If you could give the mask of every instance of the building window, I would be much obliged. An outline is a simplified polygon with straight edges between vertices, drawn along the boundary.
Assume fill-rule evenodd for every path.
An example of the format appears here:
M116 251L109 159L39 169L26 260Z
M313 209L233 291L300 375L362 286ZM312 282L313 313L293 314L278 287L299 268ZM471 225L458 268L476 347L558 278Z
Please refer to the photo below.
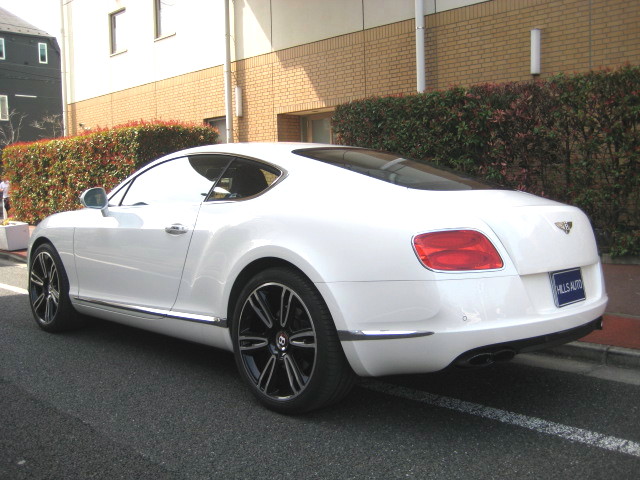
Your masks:
M301 117L301 141L306 142L333 144L333 133L331 129L331 112L305 116Z
M227 137L226 126L226 117L219 117L217 118L213 118L205 119L204 123L217 129L218 131L218 143L228 143Z
M4 38L0 38L0 60L4 60L5 58L5 43Z
M0 120L3 121L8 121L9 119L9 114L8 99L7 95L0 95Z
M47 43L38 43L39 57L39 63L44 64L48 63L48 56Z
M175 33L175 5L177 0L154 0L155 18L155 37L156 39L168 36Z
M121 9L121 10L114 12L109 15L110 29L110 41L111 55L125 51L124 39L125 35L125 9Z

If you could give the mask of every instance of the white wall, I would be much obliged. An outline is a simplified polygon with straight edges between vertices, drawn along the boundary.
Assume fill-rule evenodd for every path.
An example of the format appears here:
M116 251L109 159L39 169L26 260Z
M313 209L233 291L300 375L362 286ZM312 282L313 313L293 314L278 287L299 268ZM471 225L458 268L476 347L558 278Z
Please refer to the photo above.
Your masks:
M224 60L224 0L176 0L176 34L155 41L153 0L75 0L66 4L65 21L69 87L68 102L77 102L82 100L223 64ZM236 59L247 58L299 45L413 18L414 14L414 0L233 0L233 31L232 56ZM115 55L110 54L109 14L122 8L126 9L126 51ZM425 15L488 0L425 0Z
M136 86L222 64L224 60L224 13L222 0L178 0L176 28L176 34L155 41L153 0L75 0L67 5L67 30L70 41L68 59L71 74L69 102L75 102ZM109 13L125 7L125 51L114 55L110 54Z

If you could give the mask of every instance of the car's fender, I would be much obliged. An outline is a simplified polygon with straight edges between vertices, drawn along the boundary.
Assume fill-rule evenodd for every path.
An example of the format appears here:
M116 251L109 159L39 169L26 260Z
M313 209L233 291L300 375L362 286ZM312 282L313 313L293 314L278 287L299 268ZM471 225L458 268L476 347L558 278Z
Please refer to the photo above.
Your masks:
M74 226L80 222L83 211L79 211L64 212L52 215L41 221L33 232L30 239L28 250L28 254L29 264L31 261L31 255L37 246L44 242L49 243L56 249L63 263L64 268L69 281L70 289L69 295L72 297L78 293L78 284L73 247Z

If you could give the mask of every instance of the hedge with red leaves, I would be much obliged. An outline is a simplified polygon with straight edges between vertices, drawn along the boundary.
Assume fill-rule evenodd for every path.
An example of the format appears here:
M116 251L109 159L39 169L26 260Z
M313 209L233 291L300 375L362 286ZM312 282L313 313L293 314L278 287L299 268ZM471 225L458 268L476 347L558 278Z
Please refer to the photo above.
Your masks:
M172 123L153 123L137 122L109 129L102 129L75 137L9 145L2 153L2 166L11 183L12 217L34 224L51 214L61 211L79 208L78 197L85 189L96 186L102 186L108 191L140 167L161 156L184 148L215 143L218 137L217 130L206 126L197 126Z

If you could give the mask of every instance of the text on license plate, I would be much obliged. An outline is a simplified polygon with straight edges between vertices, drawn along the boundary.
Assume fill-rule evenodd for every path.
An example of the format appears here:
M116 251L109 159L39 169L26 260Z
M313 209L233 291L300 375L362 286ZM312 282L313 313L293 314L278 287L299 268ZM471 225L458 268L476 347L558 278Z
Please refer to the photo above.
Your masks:
M573 269L551 272L550 275L551 284L554 296L554 300L557 307L563 307L586 299L585 290L580 268L573 268Z

